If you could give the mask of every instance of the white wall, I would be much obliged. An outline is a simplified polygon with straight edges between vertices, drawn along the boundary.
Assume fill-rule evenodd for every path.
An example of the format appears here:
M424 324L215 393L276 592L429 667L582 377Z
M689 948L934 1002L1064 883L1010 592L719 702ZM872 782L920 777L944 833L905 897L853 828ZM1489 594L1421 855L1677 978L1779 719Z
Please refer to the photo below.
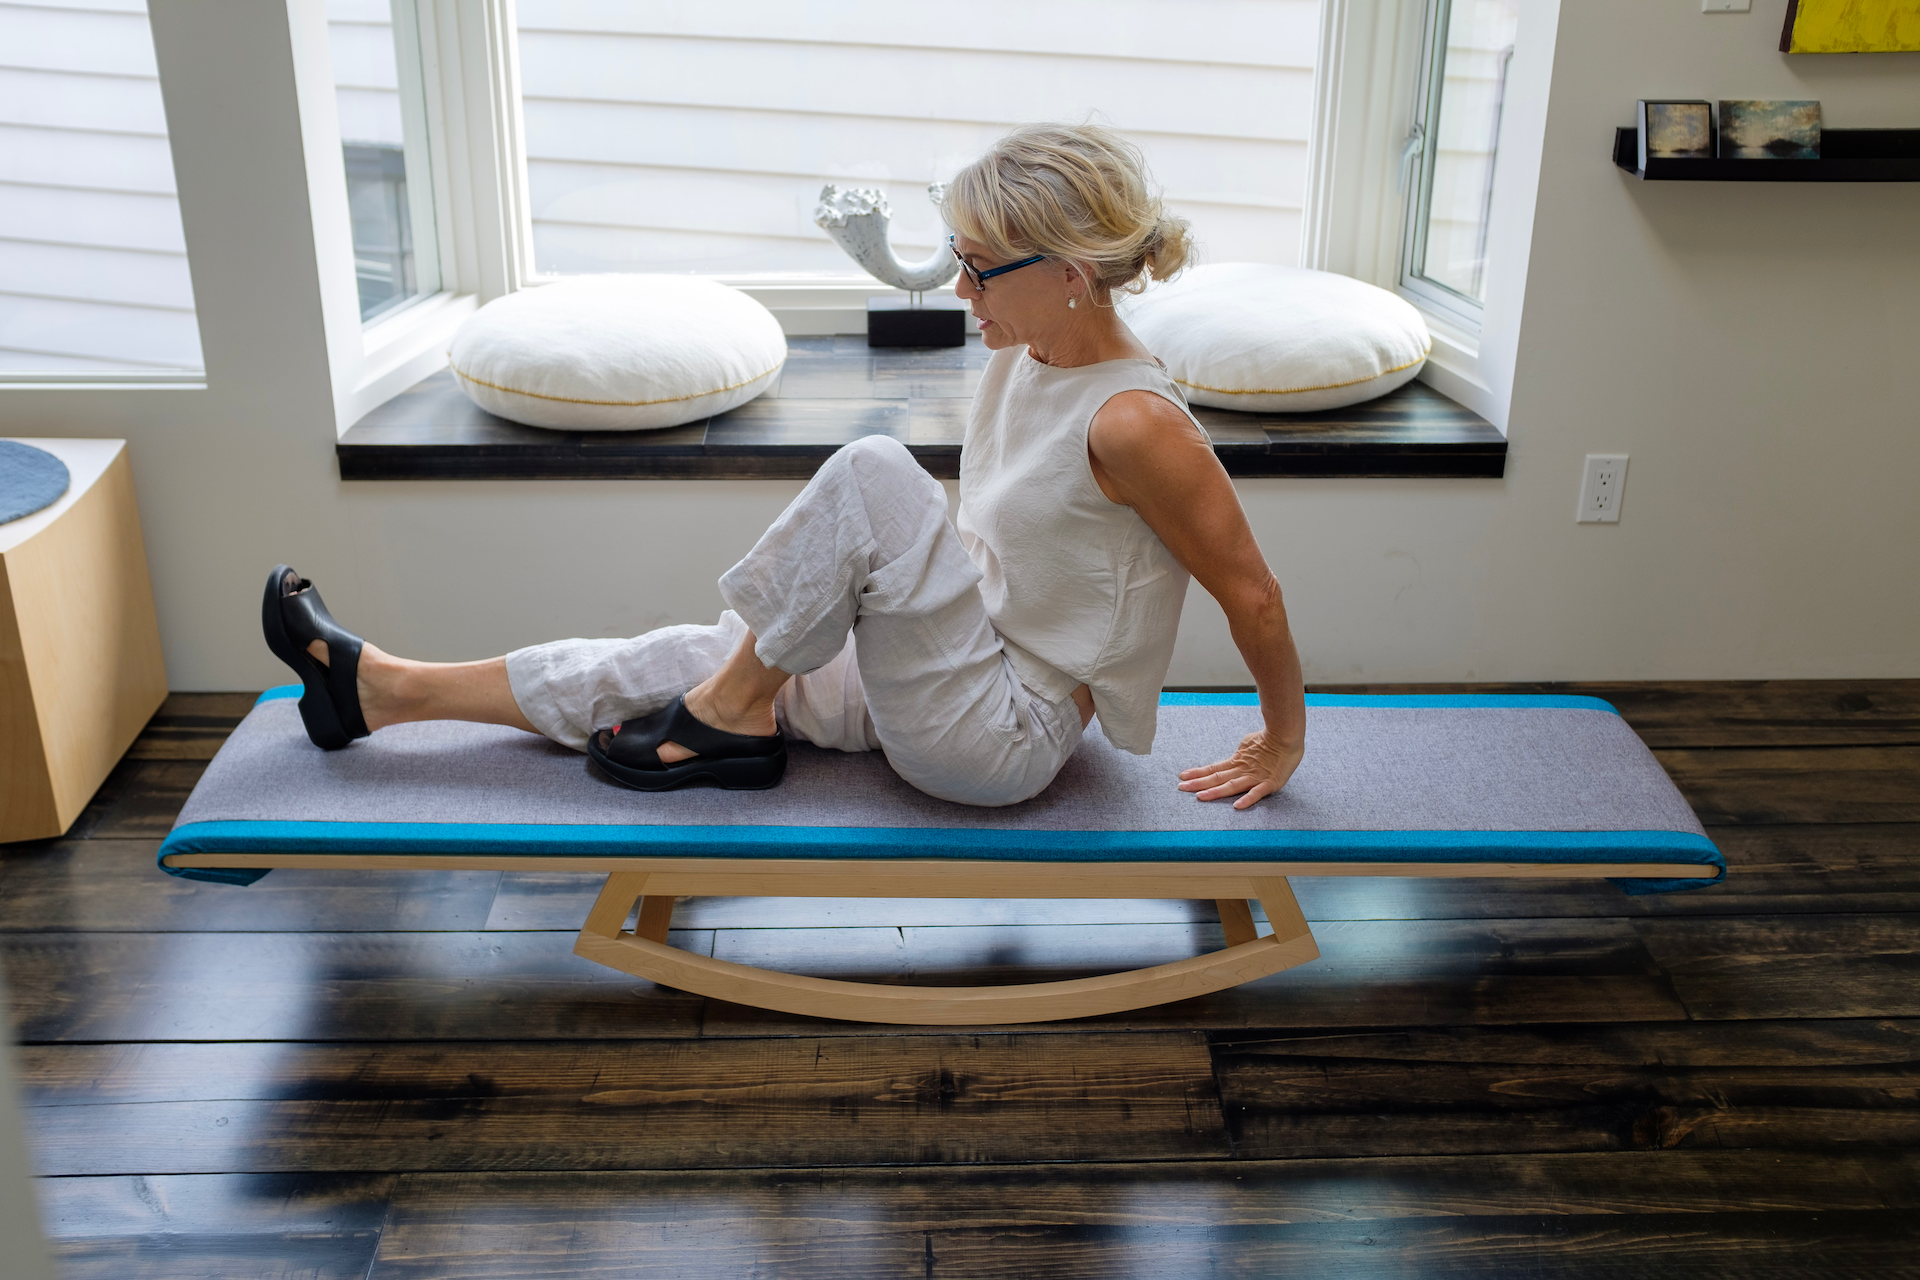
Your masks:
M1908 478L1920 469L1920 428L1905 371L1920 338L1920 186L1639 185L1610 165L1610 132L1641 95L1821 97L1833 125L1910 124L1916 63L1900 56L1788 60L1774 52L1779 2L1762 0L1752 16L1704 15L1684 0L1568 0L1562 7L1514 376L1508 477L1496 481L1249 481L1239 488L1288 593L1311 680L1920 675L1920 513ZM257 591L276 559L318 578L337 614L394 651L430 658L474 657L558 634L609 635L716 613L715 579L799 487L781 482L340 483L332 459L333 424L312 237L298 217L307 183L288 78L287 22L271 5L158 0L154 19L210 381L206 391L0 391L0 433L129 436L174 688L257 688L286 678L257 640ZM1245 680L1210 601L1191 604L1171 679L1178 684ZM1573 524L1580 455L1618 449L1634 457L1619 526Z

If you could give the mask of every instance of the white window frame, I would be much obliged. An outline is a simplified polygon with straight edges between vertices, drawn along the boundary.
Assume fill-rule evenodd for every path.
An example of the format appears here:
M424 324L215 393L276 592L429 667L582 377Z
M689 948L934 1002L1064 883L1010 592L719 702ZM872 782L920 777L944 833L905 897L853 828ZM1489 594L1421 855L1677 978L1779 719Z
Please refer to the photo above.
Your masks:
M1413 125L1421 119L1425 78L1422 56L1434 0L1323 0L1314 132L1309 151L1309 184L1301 259L1305 266L1334 271L1398 292L1422 313L1434 345L1420 378L1504 428L1517 340L1558 4L1524 5L1509 99L1502 121L1500 183L1495 189L1492 227L1503 239L1501 275L1492 281L1484 311L1470 321L1421 292L1402 288L1402 262L1409 235L1410 178L1403 158Z
M443 291L377 320L335 354L340 429L441 366L450 334L474 308L506 293L555 280L535 270L517 55L515 0L397 0L415 14ZM1323 0L1301 262L1399 291L1421 310L1435 343L1422 379L1504 427L1506 393L1489 384L1506 380L1485 365L1477 326L1399 286L1410 204L1403 183L1402 149L1420 102L1423 45L1434 0ZM826 276L716 275L712 279L741 289L771 309L790 335L848 332L850 313L864 312L868 298L898 293L881 283ZM357 310L342 176L332 180L340 194L338 218L323 217L316 198L316 232L335 245L338 307ZM310 151L325 151L336 170L342 163L329 77L323 94L302 95ZM310 29L296 43L326 49L322 0L288 0ZM1510 316L1517 339L1518 297L1501 301ZM1543 26L1548 70L1554 20ZM1530 227L1533 193L1527 191L1523 213Z
M431 246L415 241L435 255L439 288L362 324L353 265L352 234L323 0L289 0L298 94L338 429L341 433L372 409L445 365L446 346L461 323L484 303L527 285L531 223L527 213L511 0L394 0L396 53L401 81L410 185L420 183L428 199L415 202L416 228L429 219Z
M1485 305L1415 272L1414 265L1424 247L1425 233L1420 214L1430 202L1436 154L1434 142L1444 83L1445 45L1443 23L1449 28L1454 0L1426 0L1422 38L1418 59L1418 88L1413 100L1413 117L1403 150L1404 226L1396 288L1419 307L1452 323L1459 331L1477 338L1484 324Z
M1426 18L1433 0L1323 0L1321 42L1317 63L1314 135L1310 141L1308 198L1301 257L1302 265L1340 273L1398 292L1407 219L1405 151L1418 106L1422 80L1420 65ZM1417 297L1408 297L1426 322L1434 344L1421 379L1490 418L1494 394L1481 375L1478 335Z

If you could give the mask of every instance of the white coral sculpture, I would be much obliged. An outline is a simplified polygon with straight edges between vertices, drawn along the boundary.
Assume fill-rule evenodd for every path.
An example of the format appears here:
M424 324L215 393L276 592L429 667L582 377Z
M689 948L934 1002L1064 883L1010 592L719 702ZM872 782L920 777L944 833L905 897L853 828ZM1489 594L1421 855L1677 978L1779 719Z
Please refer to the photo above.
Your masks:
M890 208L881 190L873 188L843 188L834 183L824 186L813 219L852 259L881 282L914 293L944 286L958 274L958 263L944 244L925 260L914 265L902 262L889 243ZM944 194L944 184L929 186L929 197L938 205Z

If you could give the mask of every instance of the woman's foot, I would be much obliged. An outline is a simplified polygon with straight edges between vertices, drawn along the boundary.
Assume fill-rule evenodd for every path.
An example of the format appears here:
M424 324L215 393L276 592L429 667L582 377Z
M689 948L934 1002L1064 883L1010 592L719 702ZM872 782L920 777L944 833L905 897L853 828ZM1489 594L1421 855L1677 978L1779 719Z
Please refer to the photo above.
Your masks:
M298 705L306 731L315 745L327 750L338 750L371 731L362 713L357 670L365 643L334 621L313 584L285 565L279 565L270 573L263 599L263 633L270 650L298 675L305 689ZM323 642L330 661L318 661L310 649L316 641Z
M363 718L370 732L395 724L426 717L410 713L416 709L402 691L406 688L409 663L387 654L371 643L363 640L355 672L355 687ZM308 644L308 653L323 666L330 666L330 651L326 641L317 639Z
M742 734L708 725L692 714L684 696L667 707L591 735L587 753L604 774L620 784L637 790L665 791L700 781L733 790L770 788L779 782L786 765L785 741L776 726L769 734Z
M792 676L757 660L755 636L748 631L718 671L667 708L591 735L588 745L590 758L613 780L640 790L664 790L704 780L728 789L759 789L774 786L783 774L787 755L773 709L775 697Z
M729 690L721 686L720 677L716 675L689 690L684 699L688 712L702 724L729 734L763 737L779 734L772 699L728 697ZM670 764L690 759L698 753L672 741L667 741L658 748L659 759Z

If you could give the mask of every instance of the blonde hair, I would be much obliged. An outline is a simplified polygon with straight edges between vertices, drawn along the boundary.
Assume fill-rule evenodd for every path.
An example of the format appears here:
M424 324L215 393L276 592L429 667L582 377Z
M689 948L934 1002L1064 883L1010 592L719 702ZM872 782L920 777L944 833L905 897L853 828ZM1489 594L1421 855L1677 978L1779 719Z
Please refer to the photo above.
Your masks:
M1142 152L1116 132L1097 125L1032 124L1015 128L959 173L947 187L941 210L951 228L1007 260L1042 254L1074 264L1085 273L1098 301L1118 290L1138 293L1150 279L1166 280L1186 265L1193 248L1186 221L1168 214L1159 195L1150 190Z

